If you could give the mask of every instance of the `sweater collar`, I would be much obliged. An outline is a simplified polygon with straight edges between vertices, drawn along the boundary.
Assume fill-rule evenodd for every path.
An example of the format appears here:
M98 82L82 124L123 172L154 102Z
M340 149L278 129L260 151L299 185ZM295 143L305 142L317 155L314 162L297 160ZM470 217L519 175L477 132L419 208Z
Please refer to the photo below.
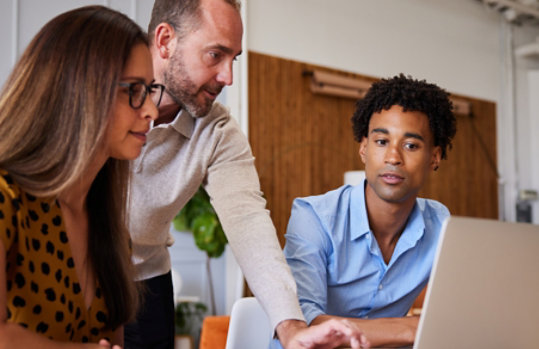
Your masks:
M187 138L190 139L193 133L195 124L195 120L193 116L186 111L183 107L178 113L175 118L170 124L170 127L174 128L177 132L181 134Z

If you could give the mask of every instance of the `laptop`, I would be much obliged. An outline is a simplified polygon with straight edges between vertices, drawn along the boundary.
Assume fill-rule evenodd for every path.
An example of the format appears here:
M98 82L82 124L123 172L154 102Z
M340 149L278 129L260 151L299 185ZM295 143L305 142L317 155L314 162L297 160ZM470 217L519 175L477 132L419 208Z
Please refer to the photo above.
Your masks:
M539 226L521 223L511 223L492 220L451 216L444 224L432 270L424 305L413 349L476 348L539 348Z

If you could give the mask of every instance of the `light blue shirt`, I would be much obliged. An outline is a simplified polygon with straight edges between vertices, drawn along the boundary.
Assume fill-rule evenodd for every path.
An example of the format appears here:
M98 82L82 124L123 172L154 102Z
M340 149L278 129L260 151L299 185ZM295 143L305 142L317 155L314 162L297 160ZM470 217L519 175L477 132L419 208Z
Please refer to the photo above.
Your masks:
M448 209L437 201L418 198L403 232L399 239L388 264L385 263L377 242L369 226L364 193L364 185L351 186L346 185L322 195L296 199L293 204L291 217L288 226L284 252L297 284L299 301L308 324L320 314L359 318L401 317L406 315L415 300L428 281L443 221L450 215Z

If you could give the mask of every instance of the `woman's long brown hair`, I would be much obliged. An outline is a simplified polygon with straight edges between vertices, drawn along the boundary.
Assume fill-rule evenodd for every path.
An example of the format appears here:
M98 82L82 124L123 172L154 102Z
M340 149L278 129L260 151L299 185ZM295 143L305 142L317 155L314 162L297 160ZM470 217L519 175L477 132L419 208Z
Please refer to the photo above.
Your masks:
M132 49L138 43L148 44L146 36L140 27L123 14L102 6L87 6L61 14L47 23L33 39L14 68L0 95L0 165L26 192L43 197L54 197L80 179L104 138L117 91L117 85ZM138 295L134 282L129 246L129 236L126 226L126 200L129 175L129 161L110 158L93 183L87 198L89 229L88 253L108 308L107 328L114 329L133 318L137 309Z

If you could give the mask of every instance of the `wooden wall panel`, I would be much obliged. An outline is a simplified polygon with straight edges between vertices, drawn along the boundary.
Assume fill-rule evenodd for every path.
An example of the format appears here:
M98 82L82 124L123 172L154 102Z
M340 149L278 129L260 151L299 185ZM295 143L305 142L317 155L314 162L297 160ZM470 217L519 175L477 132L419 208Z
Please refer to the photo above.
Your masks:
M472 103L472 116L457 115L457 132L453 142L453 147L448 154L448 159L441 162L440 170L431 176L419 196L435 199L445 204L454 215L488 218L498 218L498 197L496 153L495 103L475 100L459 96L459 98L466 99Z
M304 76L303 72L318 69L375 81L375 78L358 75L256 53L249 51L249 139L254 153L263 191L282 245L293 199L297 197L320 194L341 186L344 180L344 171L364 169L358 154L359 145L353 138L350 119L355 108L355 100L350 99L312 94L309 88L309 77ZM431 177L420 196L437 199L447 205L453 214L468 216L497 218L497 178L482 150L480 141L485 143L489 156L495 161L496 157L495 140L495 107L494 103L467 98L473 103L474 117L457 116L458 127L453 149L449 154L449 160L442 162L440 169ZM478 133L474 133L472 122Z

